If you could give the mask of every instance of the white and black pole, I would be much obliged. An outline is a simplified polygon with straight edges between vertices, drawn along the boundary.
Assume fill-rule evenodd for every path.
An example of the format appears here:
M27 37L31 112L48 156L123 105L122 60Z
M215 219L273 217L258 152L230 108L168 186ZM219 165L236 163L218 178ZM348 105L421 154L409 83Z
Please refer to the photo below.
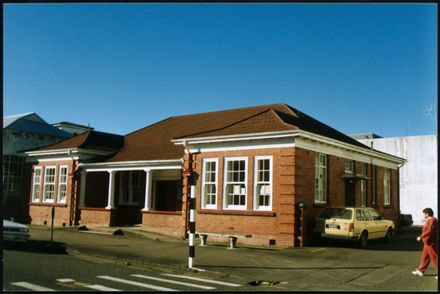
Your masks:
M196 225L195 221L196 201L195 189L196 185L196 175L195 173L191 173L190 178L190 189L189 208L190 212L189 217L189 225L188 223L189 231L189 250L188 267L189 269L193 269L195 254L195 234L196 230L195 229Z

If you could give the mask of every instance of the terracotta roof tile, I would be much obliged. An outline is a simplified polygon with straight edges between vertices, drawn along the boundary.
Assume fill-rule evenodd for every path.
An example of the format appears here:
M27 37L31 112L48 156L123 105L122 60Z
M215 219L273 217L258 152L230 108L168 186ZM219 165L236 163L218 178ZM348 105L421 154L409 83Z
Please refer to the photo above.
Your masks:
M89 131L76 136L58 143L33 150L53 150L75 148L82 148L98 150L104 150L113 151L118 150L123 146L124 137L119 135L95 131Z

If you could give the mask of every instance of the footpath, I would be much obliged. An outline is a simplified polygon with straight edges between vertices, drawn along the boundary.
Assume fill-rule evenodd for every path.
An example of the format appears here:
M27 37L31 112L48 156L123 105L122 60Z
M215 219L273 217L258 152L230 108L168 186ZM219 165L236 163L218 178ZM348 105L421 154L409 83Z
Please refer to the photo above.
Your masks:
M194 267L203 271L188 270L188 254L189 250L187 240L163 236L144 231L141 227L93 228L82 231L76 227L54 228L51 244L49 241L51 237L50 227L30 225L30 245L36 247L45 248L53 253L78 254L93 257L110 259L128 266L137 266L155 268L162 271L198 274L220 279L230 278L243 284L259 286L254 290L263 290L260 286L266 286L265 290L332 291L336 290L345 291L430 291L437 292L438 286L434 271L424 278L414 277L409 274L414 264L418 264L421 252L413 248L409 251L401 250L400 247L392 251L383 252L378 245L370 251L347 247L314 247L287 249L279 249L272 247L248 247L239 245L234 249L228 249L228 244L210 244L208 239L208 246L196 246L196 255L194 261ZM406 233L395 242L414 242L414 233ZM397 260L391 264L388 259Z

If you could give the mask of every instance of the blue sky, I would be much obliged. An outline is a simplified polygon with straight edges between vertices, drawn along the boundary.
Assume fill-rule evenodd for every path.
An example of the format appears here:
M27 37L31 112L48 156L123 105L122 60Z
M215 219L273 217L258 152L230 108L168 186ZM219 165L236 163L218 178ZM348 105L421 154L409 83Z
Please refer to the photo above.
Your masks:
M347 134L375 133L385 137L437 134L437 4L261 4L4 4L4 64L4 96L3 100L4 116L34 111L49 123L68 121L91 126L100 131L126 134L171 116L274 103L286 103Z

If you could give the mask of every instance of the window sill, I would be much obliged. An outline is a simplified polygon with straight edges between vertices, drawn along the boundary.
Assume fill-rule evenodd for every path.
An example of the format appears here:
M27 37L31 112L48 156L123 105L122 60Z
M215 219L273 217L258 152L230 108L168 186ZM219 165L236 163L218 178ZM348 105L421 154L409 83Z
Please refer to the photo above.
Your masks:
M171 215L182 215L182 211L160 211L151 210L147 211L142 211L143 214L154 214Z
M203 210L198 210L197 213L202 214L224 215L228 215L247 216L258 216L273 217L277 216L275 212L263 211L256 211L248 212L250 211L230 210L220 210L222 211L213 210L201 209Z
M50 202L46 203L42 202L30 202L29 205L32 206L37 206L54 207L67 207L67 204L65 203L54 203Z

